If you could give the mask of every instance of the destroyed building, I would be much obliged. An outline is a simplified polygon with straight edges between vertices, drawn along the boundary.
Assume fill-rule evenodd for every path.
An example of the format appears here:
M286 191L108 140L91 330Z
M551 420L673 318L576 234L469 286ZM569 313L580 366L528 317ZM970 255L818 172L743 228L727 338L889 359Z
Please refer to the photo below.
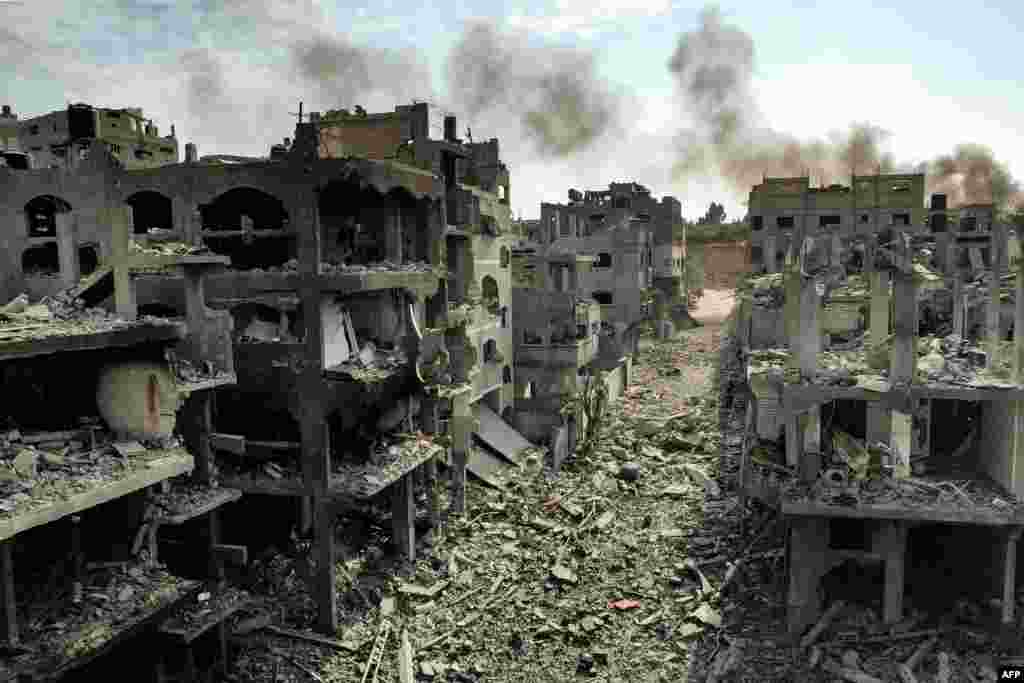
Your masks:
M152 168L127 168L101 139L89 140L88 152L76 166L2 171L1 215L5 250L3 293L9 299L24 292L34 301L80 283L131 282L131 301L115 297L114 309L175 318L187 318L192 288L164 268L127 270L116 266L125 253L189 254L198 248L230 261L231 268L206 276L200 289L207 306L231 322L231 378L197 410L210 416L213 432L201 442L215 453L223 487L295 503L296 528L315 535L320 554L314 591L322 631L336 630L333 509L390 496L393 543L407 559L416 555L414 486L428 494L431 524L438 521L437 464L448 467L451 510L463 511L466 470L492 483L532 445L512 429L515 394L510 242L514 235L509 206L509 172L500 160L498 140L476 143L457 140L454 116L442 119L443 138L431 138L433 109L418 103L382 115L313 114L265 158L199 156L195 145L186 145L186 161ZM89 284L95 298L106 290Z
M0 119L0 136L5 147L16 143L19 151L28 155L31 167L35 169L56 168L75 168L85 157L92 141L101 141L117 161L129 169L152 168L178 162L178 145L173 124L170 135L161 136L158 127L145 117L142 108L109 109L83 104L71 104L65 109L21 120L5 104L3 119Z
M224 667L227 656L220 608L227 603L241 607L246 595L224 585L226 562L242 549L220 543L219 508L240 498L241 492L218 485L217 471L208 442L211 426L206 406L212 389L234 381L230 318L206 310L202 286L210 271L229 263L225 257L189 250L168 254L132 248L126 220L107 233L109 253L102 271L41 299L21 294L0 308L0 371L4 376L3 427L0 431L0 626L5 655L0 662L0 678L7 680L55 680L75 671L91 680L115 677L148 678L154 669L182 670L197 681L193 647L213 652L213 664ZM141 272L178 281L185 293L183 316L174 320L137 314L134 276ZM153 645L160 661L146 661L146 657L104 665L101 656L126 640ZM188 553L175 552L162 542L172 530L182 529ZM16 172L7 170L3 181L8 190ZM16 272L8 271L8 281L17 281Z
M635 182L609 184L609 190L580 192L570 189L568 204L542 203L540 225L536 238L547 251L592 255L596 259L590 272L581 275L580 289L585 296L596 299L602 307L602 320L616 329L616 341L629 353L635 353L639 336L639 325L647 316L645 290L656 290L657 318L662 332L669 336L682 327L686 318L685 263L685 240L675 239L677 231L682 232L681 204L674 197L666 196L659 202L651 196L649 189Z
M751 226L752 263L769 274L778 272L795 229L828 231L842 236L847 240L860 236L874 234L888 226L896 226L903 230L919 231L924 229L927 213L924 207L925 176L921 174L881 174L869 176L853 176L851 186L835 184L824 187L812 187L810 177L788 178L766 178L751 190L748 203L748 213ZM851 249L850 258L856 257L860 253Z
M750 213L763 218L760 234L766 251L772 244L771 230L789 235L784 271L751 277L743 287L737 330L745 354L750 395L740 474L742 494L778 509L789 522L789 627L796 634L822 616L823 603L849 598L840 579L879 605L883 623L892 625L906 616L905 601L925 610L969 592L998 605L1002 623L1015 623L1017 542L1024 524L1018 421L1024 382L1021 366L1024 282L1017 237L995 222L983 233L959 223L947 227L944 197L933 197L930 222L925 223L923 188L913 177L882 176L869 179L877 198L864 215L862 196L835 188L824 192L841 222L800 219L822 213L802 179L789 190L772 180L754 189ZM893 187L906 181L913 202L886 200L880 189ZM842 233L858 232L865 223L862 258L850 259L851 244ZM1016 306L1012 321L1005 321L1006 301ZM758 308L771 324L759 330ZM838 304L841 312L828 319L829 307ZM980 324L971 325L971 311L979 312ZM951 580L965 591L945 590ZM793 215L790 229L779 222Z

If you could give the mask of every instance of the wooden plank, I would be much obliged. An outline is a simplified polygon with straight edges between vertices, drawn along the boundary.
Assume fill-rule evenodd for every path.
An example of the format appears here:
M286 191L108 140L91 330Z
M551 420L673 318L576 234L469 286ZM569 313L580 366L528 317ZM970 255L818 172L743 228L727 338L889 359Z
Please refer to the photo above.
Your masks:
M106 482L96 487L26 512L0 515L0 541L8 539L26 530L55 521L64 517L81 512L101 504L130 494L170 478L192 471L194 464L194 458L184 450L176 449L168 451L163 451L164 455L150 461L145 468L111 482Z
M828 524L826 520L801 518L790 521L789 566L789 585L787 601L787 624L789 632L793 635L798 635L808 625L817 620L820 609L820 601L818 595L818 584L823 573L828 546Z
M224 505L238 500L243 495L241 490L230 488L218 488L212 496L201 504L180 513L164 515L159 515L155 518L160 524L179 525L215 510Z
M0 541L0 643L15 647L19 641L19 637L12 551L12 540Z

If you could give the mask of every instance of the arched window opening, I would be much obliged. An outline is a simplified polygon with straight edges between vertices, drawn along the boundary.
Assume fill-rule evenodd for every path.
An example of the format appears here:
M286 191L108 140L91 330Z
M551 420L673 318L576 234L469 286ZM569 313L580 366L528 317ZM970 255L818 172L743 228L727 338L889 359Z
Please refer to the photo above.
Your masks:
M599 252L597 258L596 262L594 264L594 268L610 268L612 265L612 255L607 252Z
M502 246L500 250L500 267L505 268L509 267L510 261L510 250L506 247Z
M22 272L27 277L50 277L59 275L60 269L58 246L54 241L46 244L28 248L22 254Z
M603 291L595 291L593 294L593 299L602 305L611 305L613 301L613 297L611 292Z
M482 281L482 296L484 305L488 312L494 315L498 315L500 311L500 302L498 286L496 280L490 276L485 276Z
M288 232L289 217L282 201L265 192L251 188L235 188L220 195L212 202L199 208L203 225L202 235L208 247L216 253L230 257L234 268L239 269L268 268L279 267L297 256L294 236Z
M124 202L132 208L133 224L133 232L138 235L149 234L158 234L162 232L171 232L174 228L173 222L172 203L170 198L156 191L140 191L128 197Z
M83 277L92 273L98 268L99 262L97 245L92 244L85 244L78 247L78 253L80 272Z
M29 238L50 237L56 237L56 230L57 214L71 211L71 207L66 201L51 195L42 195L31 200L25 206L25 211L28 227L28 234Z
M499 363L504 360L499 351L495 340L491 339L485 342L483 346L483 360L487 363Z
M512 383L512 371L511 366L505 365L502 371L503 383L508 384Z

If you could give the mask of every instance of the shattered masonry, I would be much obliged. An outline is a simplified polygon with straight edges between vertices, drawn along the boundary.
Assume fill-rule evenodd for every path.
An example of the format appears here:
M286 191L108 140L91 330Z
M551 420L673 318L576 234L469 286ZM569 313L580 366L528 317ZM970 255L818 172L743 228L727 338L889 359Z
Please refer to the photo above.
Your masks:
M992 205L948 207L945 196L936 194L925 209L923 175L854 176L852 187L810 188L808 178L770 178L752 189L750 201L756 272L743 284L737 335L746 349L748 381L751 393L740 473L743 495L778 508L790 523L788 618L791 631L797 635L822 616L819 591L830 572L846 561L883 564L883 620L890 625L903 619L907 548L937 524L991 531L971 538L970 548L997 559L990 569L972 565L999 598L1002 623L1014 623L1016 543L1024 526L1019 436L1015 426L1024 393L1021 374L1024 337L1013 332L1024 327L1024 286L1018 237L993 220ZM945 550L944 562L955 562L968 546L967 535Z
M581 419L561 408L599 370L613 398L626 390L641 323L653 314L664 337L689 323L684 285L685 244L674 237L681 224L680 202L669 196L658 202L637 183L613 183L607 192L570 193L570 204L542 206L543 231L529 235L510 217L510 177L496 139L475 143L457 139L455 116L443 118L444 139L431 139L433 109L414 103L386 113L312 112L266 159L200 154L190 143L180 164L174 135L162 138L137 109L109 110L81 105L24 122L4 109L4 167L0 172L1 258L0 365L10 388L4 414L11 428L0 432L1 484L9 494L0 510L4 641L24 651L11 670L64 671L136 629L163 620L162 632L186 644L210 627L223 636L224 620L249 599L225 583L225 566L249 563L246 546L221 543L219 508L253 494L300 501L292 535L314 539L315 568L310 577L320 631L337 631L334 507L370 504L385 495L391 508L392 542L400 556L413 560L417 551L416 492L426 491L430 527L464 511L466 471L497 487L504 471L536 458L536 445L548 447L556 469L574 446ZM127 625L79 624L96 637L43 662L20 588L33 570L28 548L72 525L73 545L50 541L56 561L74 564L73 608L82 602L80 585L107 571L117 600L138 598L141 608ZM174 577L157 556L159 530L201 518L208 527L206 584ZM80 536L106 532L104 501L139 500L129 555L96 558L79 550ZM53 138L47 157L20 153L38 126ZM75 389L56 400L72 376ZM71 494L74 509L55 503Z

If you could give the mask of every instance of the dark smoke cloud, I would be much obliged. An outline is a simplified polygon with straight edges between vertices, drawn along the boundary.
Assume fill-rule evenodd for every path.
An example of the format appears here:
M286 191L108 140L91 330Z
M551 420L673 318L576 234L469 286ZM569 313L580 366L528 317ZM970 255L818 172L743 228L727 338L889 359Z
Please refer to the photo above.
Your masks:
M300 77L318 88L322 99L333 106L353 106L368 93L376 91L407 99L415 97L431 98L430 71L414 53L356 46L338 38L322 34L313 38L303 39L289 46L290 53Z
M737 27L725 24L717 6L703 9L698 30L682 34L668 66L693 125L678 135L679 156L673 171L677 180L697 175L719 174L742 194L765 176L809 176L823 183L847 181L851 174L887 173L901 171L927 173L928 192L946 192L954 205L962 203L1014 204L1023 202L1020 189L1005 167L995 161L990 150L977 145L960 145L952 154L920 165L898 164L883 150L891 134L870 123L855 123L845 133L833 133L828 140L807 141L758 125L762 117L751 87L756 62L753 39Z
M993 203L1000 207L1007 206L1017 207L1024 206L1024 195L1018 182L1014 180L1008 170L994 158L992 151L985 146L974 144L964 144L956 147L951 155L941 156L934 160L920 165L917 170L927 174L928 193L945 193L952 206L966 204Z
M541 155L562 157L581 150L591 145L615 125L619 111L618 98L596 73L593 55L578 52L529 46L514 37L502 34L489 24L469 24L447 59L447 78L452 108L472 117L505 113L516 117L523 131L533 142Z
M826 183L846 178L852 173L890 172L894 166L891 158L881 150L888 133L868 123L855 124L845 133L833 133L828 140L805 141L759 125L761 117L752 86L755 63L755 48L752 38L738 27L725 24L718 7L708 7L702 11L698 30L683 34L668 65L694 127L680 133L678 142L681 153L674 170L677 179L699 174L719 174L738 189L744 191L767 175L810 175Z

